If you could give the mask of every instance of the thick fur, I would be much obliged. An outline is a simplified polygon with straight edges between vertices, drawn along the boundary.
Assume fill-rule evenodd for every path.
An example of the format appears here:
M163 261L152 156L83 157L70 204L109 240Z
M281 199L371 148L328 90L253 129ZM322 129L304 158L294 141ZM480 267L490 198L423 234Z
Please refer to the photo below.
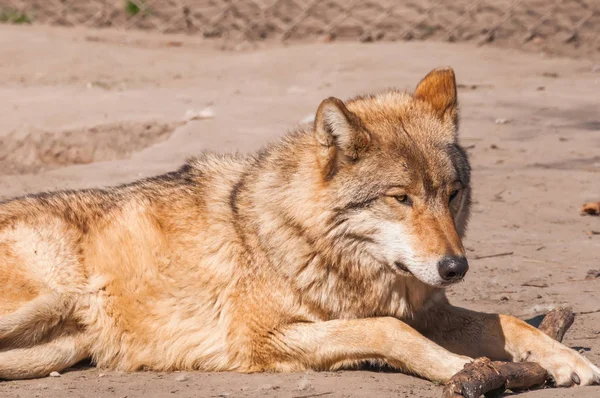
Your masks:
M342 102L336 98L325 99L317 111L314 125L297 131L252 156L205 156L192 160L176 172L113 188L32 195L0 203L0 379L42 377L89 357L100 367L123 370L288 371L350 367L364 361L376 361L433 380L447 380L473 357L485 355L496 359L535 360L548 369L559 385L569 385L574 371L584 385L597 381L600 371L583 357L513 317L478 313L450 306L444 295L445 282L438 271L438 262L446 256L465 256L461 238L465 233L470 201L470 172L467 157L457 140L458 118L455 78L451 69L432 70L412 94L391 90Z

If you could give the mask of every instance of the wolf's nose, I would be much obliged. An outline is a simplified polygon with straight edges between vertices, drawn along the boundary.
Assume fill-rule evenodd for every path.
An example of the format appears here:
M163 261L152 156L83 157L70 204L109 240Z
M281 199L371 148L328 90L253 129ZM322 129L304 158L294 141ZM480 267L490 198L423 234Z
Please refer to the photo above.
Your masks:
M463 279L467 272L469 267L467 260L464 256L448 256L440 260L438 264L438 270L441 277L445 282L452 282L457 281Z

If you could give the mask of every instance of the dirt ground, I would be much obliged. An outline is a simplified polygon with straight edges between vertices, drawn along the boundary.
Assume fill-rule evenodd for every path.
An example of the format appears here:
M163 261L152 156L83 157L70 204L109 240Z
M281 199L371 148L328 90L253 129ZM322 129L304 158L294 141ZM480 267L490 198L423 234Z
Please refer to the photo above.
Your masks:
M461 139L472 159L475 202L467 241L471 270L464 283L450 289L451 301L472 309L530 317L558 305L571 305L579 314L564 342L581 350L596 363L600 364L600 279L585 280L588 270L600 268L600 234L600 218L579 216L581 203L600 199L600 115L599 110L600 66L591 61L554 58L507 49L481 48L463 44L417 43L329 43L269 48L251 52L219 52L192 37L39 27L0 26L0 195L4 198L44 190L111 185L170 170L201 150L250 152L311 116L322 99L333 94L343 98L392 86L410 89L433 67L450 64L456 70L462 107ZM126 374L81 367L55 378L0 383L0 396L7 397L286 397L438 397L442 389L426 381L400 374L360 371L274 375L270 374L143 373ZM553 389L524 393L522 397L600 397L600 386L570 389ZM206 118L189 117L203 110Z

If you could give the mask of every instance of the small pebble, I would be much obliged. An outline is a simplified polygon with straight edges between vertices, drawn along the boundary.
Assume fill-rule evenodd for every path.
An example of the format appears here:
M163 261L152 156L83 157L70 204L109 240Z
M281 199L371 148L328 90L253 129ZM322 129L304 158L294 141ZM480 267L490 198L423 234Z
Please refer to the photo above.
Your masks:
M559 77L558 73L554 72L546 72L542 73L542 76L546 77L555 78Z
M188 380L190 378L185 374L182 374L178 375L175 379L176 381L183 382Z
M509 119L503 118L498 118L495 120L495 124L506 124L510 122Z
M52 372L48 375L51 377L60 377L61 375L61 374L55 371Z
M215 117L215 115L214 111L210 108L205 108L201 110L195 110L193 109L187 110L184 116L184 120L187 122L194 120L200 120L211 119Z

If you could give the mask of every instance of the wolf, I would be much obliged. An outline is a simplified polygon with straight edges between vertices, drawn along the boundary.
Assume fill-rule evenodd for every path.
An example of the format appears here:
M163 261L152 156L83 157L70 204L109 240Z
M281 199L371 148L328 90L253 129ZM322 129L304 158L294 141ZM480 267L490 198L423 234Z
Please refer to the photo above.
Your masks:
M546 369L559 386L594 384L600 380L600 370L581 355L513 316L477 312L450 305L444 289L464 279L469 267L462 242L469 216L471 189L469 160L458 139L459 118L455 74L449 67L432 70L411 94L393 89L344 101L330 97L321 103L312 122L252 155L205 155L188 161L180 170L117 187L35 194L0 203L0 379L41 378L88 358L99 367L117 370L279 372L352 368L371 361L433 381L445 382L474 358L484 356L495 360L534 361Z

